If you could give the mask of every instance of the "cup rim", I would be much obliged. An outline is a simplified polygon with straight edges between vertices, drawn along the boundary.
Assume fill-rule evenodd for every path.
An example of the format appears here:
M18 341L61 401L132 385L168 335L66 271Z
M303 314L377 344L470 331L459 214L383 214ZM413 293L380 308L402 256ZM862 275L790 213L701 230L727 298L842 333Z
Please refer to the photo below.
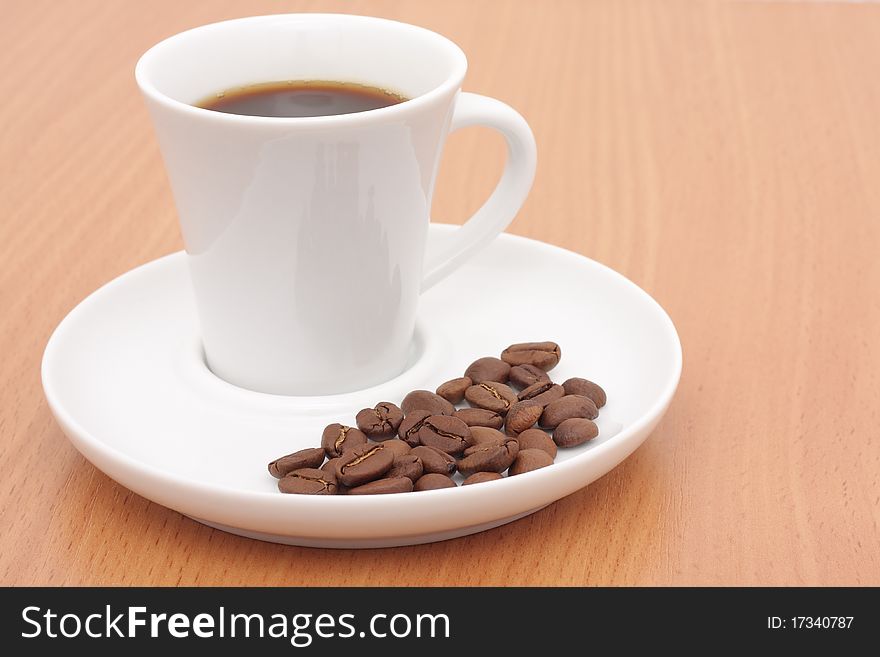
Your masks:
M300 12L262 15L245 17L205 24L172 35L155 44L142 54L135 67L135 79L142 92L146 97L167 108L191 115L195 118L233 123L261 124L275 126L320 126L390 119L397 115L417 110L460 88L467 69L467 58L462 49L447 37L426 28L390 19L352 14ZM397 28L411 31L440 43L451 52L455 60L452 69L443 82L426 92L396 104L380 108L345 114L307 117L271 117L233 114L198 107L173 98L158 90L145 71L152 58L165 47L194 33L215 30L235 24L268 22L284 20L334 20L368 24L390 24Z

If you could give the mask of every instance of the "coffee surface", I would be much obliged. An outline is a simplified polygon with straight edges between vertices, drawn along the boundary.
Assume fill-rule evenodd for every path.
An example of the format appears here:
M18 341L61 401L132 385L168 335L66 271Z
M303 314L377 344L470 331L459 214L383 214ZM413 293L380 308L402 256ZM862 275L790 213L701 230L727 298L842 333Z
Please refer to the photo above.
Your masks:
M219 92L195 104L197 107L232 114L269 117L313 117L357 113L391 106L408 100L404 96L388 90L356 83L323 81L280 81L254 84Z

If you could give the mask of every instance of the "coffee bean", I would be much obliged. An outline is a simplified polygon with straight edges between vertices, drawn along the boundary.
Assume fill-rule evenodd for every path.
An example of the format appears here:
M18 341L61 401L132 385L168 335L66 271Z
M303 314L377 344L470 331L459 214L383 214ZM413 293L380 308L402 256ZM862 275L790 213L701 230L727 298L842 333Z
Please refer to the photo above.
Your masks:
M517 435L517 441L521 450L530 449L539 449L548 453L551 457L555 459L557 452L557 446L547 433L540 429L529 429Z
M336 474L336 465L340 459L340 457L335 457L325 462L319 469L327 473L332 475L335 480Z
M306 468L317 468L323 463L325 454L323 448L307 448L279 458L268 464L268 468L269 472L273 477L280 478L295 470Z
M465 394L467 401L473 406L489 410L494 411L500 414L506 414L512 404L517 401L517 395L513 390L504 384L493 381L486 381L468 388Z
M477 472L489 471L494 472L502 472L511 466L518 453L518 444L514 439L509 438L501 445L489 444L484 444L473 446L467 450L467 455L458 461L458 469L465 477Z
M430 473L424 475L416 481L413 487L413 491L421 491L434 490L438 489L456 487L456 483L449 477L441 474Z
M564 396L565 394L563 387L548 381L546 382L538 382L526 388L519 393L518 398L521 401L528 401L545 406L551 402Z
M506 416L505 427L508 435L515 436L524 431L534 426L542 414L543 410L542 406L531 401L522 401L514 404Z
M394 456L392 451L384 449L382 444L368 444L345 453L336 464L337 481L345 486L354 487L382 477L393 466Z
M398 433L399 437L412 447L419 446L418 436L418 432L421 428L425 420L432 415L429 411L421 410L417 410L407 414L398 429Z
M584 443L597 437L599 432L597 425L589 419L583 418L571 418L561 422L556 428L553 434L553 440L559 447L573 447Z
M463 401L465 390L474 383L468 376L453 379L442 384L436 389L436 394L442 397L453 404L457 404Z
M495 472L478 472L469 476L463 481L462 485L468 485L487 482L496 480L503 479L503 475Z
M367 495L380 494L405 493L413 491L413 484L412 480L406 477L399 476L397 477L388 477L380 479L352 488L348 491L348 495Z
M418 457L422 463L424 474L432 473L450 476L456 471L456 460L448 454L436 448L424 446L413 447L411 454Z
M484 442L470 446L463 453L464 456L469 456L483 449L487 449L491 447L502 446L508 451L512 453L514 457L519 450L518 439L504 435L499 433L499 437L493 440Z
M371 439L375 441L382 441L387 440L395 436L399 426L404 417L402 410L394 404L389 402L381 402L373 408L363 409L356 414L356 423L359 429Z
M538 449L524 449L519 452L515 460L509 469L509 475L512 476L521 474L551 465L554 459L548 455L545 451Z
M598 410L590 398L577 395L567 395L548 404L544 409L539 421L540 426L547 429L552 429L558 426L562 421L572 418L580 418L595 419L598 415Z
M539 368L545 371L549 371L558 364L561 357L561 351L559 345L553 342L537 342L535 343L522 343L511 345L501 353L501 359L513 366L529 364Z
M406 416L417 410L424 410L433 415L452 415L455 409L450 402L436 394L427 390L416 390L407 394L400 406Z
M523 364L511 368L509 375L509 383L521 388L525 388L539 382L550 382L550 376L543 370L530 364Z
M471 379L473 385L485 382L492 382L507 383L511 366L499 358L491 357L483 357L473 362L465 371L465 376Z
M322 435L321 444L328 458L333 458L343 455L341 453L367 443L367 437L363 432L358 429L343 425L338 423L334 423L325 428Z
M412 447L404 441L397 439L383 441L383 447L388 450L391 451L395 459L399 458L410 453Z
M293 470L278 481L278 488L283 493L322 495L332 495L337 493L337 483L334 476L319 469L309 468Z
M567 395L579 395L588 397L594 402L597 408L602 408L606 403L607 398L604 390L598 385L586 379L575 377L567 380L562 384Z
M505 469L510 477L553 464L558 447L573 447L598 437L599 429L593 421L606 401L605 391L590 380L572 377L560 385L553 383L547 372L557 365L562 353L556 342L517 343L504 350L500 358L484 357L471 363L464 376L441 383L436 392L416 389L407 394L400 406L384 401L356 413L357 429L337 423L327 426L322 433L320 448L303 449L270 462L268 471L279 479L278 488L284 493L355 495L386 494L457 487L451 475L460 470L467 485L502 479ZM454 409L465 398L472 408ZM536 422L553 434L534 427ZM510 386L522 389L518 395Z
M425 472L420 458L412 454L405 455L396 457L391 469L385 475L386 478L391 478L403 476L415 481Z
M452 416L435 415L425 419L418 433L418 438L421 445L437 448L449 454L458 454L471 444L469 427L461 420Z
M499 443L508 437L500 431L487 427L471 427L471 441L473 445L488 443Z
M479 427L488 427L496 429L500 429L504 423L504 418L496 412L480 408L466 408L455 411L454 416L464 421L470 428Z

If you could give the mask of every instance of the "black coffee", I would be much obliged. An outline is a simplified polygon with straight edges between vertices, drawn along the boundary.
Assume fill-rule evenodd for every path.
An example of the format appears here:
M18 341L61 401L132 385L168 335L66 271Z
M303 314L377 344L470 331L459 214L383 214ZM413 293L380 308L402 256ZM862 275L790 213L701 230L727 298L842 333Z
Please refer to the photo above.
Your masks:
M404 96L388 90L354 83L323 81L281 81L254 84L217 93L195 104L199 108L240 115L271 117L306 117L327 116L362 112L391 106L408 100Z

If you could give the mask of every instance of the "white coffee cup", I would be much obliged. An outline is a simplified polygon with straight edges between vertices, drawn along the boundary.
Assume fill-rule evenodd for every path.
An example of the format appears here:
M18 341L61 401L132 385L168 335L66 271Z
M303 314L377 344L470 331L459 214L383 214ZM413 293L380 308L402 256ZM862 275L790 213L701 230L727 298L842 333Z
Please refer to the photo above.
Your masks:
M498 100L460 91L468 61L455 43L426 29L383 19L348 15L292 14L244 18L199 27L170 37L147 51L136 65L136 79L146 99L173 190L189 262L207 364L215 374L233 384L256 391L288 395L326 395L362 389L396 377L406 365L420 293L445 277L505 229L525 200L534 177L536 154L533 135L521 115ZM449 131L476 124L494 127L507 139L508 157L503 176L491 197L434 258L425 258L432 193L442 149ZM249 84L286 80L324 80L366 84L400 92L410 100L388 107L354 114L299 118L241 116L203 109L192 105L215 93Z

